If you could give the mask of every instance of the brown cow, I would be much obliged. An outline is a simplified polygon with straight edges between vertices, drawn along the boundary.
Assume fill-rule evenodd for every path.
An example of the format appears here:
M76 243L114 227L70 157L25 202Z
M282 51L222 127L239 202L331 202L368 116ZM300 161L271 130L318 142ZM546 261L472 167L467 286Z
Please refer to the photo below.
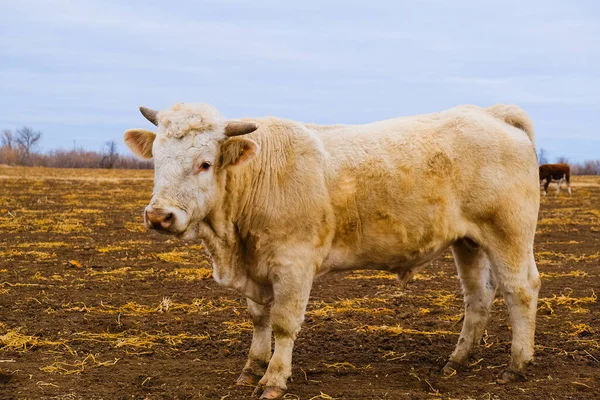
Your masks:
M548 187L551 182L556 182L558 186L557 187L557 194L559 194L562 183L566 182L568 190L569 195L571 195L570 178L570 169L569 164L559 163L557 164L544 164L539 167L540 182L540 186L544 188L544 195L547 195Z

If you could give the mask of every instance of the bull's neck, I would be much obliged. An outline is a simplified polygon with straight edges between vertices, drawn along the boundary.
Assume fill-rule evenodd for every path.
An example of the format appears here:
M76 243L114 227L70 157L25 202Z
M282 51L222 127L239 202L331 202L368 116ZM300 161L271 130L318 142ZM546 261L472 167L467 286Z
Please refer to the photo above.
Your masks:
M218 195L215 201L215 205L204 221L210 228L211 239L220 241L224 251L233 251L234 244L238 242L243 242L248 233L250 216L248 212L249 206L253 201L252 197L253 189L257 182L253 172L254 168L240 168L235 170L222 171L218 179Z
M245 212L252 201L253 183L256 183L250 168L242 171L232 173L228 172L224 174L219 190L220 196L215 202L216 206L200 224L198 232L200 236L204 241L213 258L213 276L219 284L236 289L246 296L261 304L268 302L271 296L270 291L249 277L247 267L247 239L250 224L249 220L250 216Z
M223 238L235 235L235 240L243 240L248 233L251 214L247 211L251 208L250 206L254 201L253 196L258 180L253 168L239 168L239 170L225 171L219 182L219 196L215 203L216 205L206 219L216 231L217 235Z

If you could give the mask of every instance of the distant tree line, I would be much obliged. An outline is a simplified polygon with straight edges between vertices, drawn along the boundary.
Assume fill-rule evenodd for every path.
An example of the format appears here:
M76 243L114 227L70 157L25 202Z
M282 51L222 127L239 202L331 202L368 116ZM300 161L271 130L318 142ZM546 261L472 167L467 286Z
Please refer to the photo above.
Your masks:
M556 158L555 163L562 163L570 165L572 175L600 175L600 160L587 160L583 162L577 163L571 162L565 157L561 156ZM543 148L540 148L538 152L538 161L539 165L546 164L550 163L547 153Z
M24 127L14 131L5 128L0 135L0 164L11 165L52 167L57 168L110 168L133 169L153 169L153 161L141 160L131 155L123 156L118 153L116 141L107 141L100 151L91 151L80 148L75 148L71 150L55 150L44 153L36 151L38 145L42 137L42 133L24 125Z
M117 150L117 143L113 141L107 141L99 152L75 148L71 150L55 150L45 153L36 152L36 148L42 137L42 133L26 126L14 132L5 128L0 135L0 164L11 165L52 167L57 168L109 168L132 169L153 169L153 161L141 160L131 155L125 156L120 155ZM564 157L558 157L555 162L570 164L572 175L600 175L600 160L589 160L579 163L573 163ZM541 147L538 152L538 161L540 165L549 163L547 152Z

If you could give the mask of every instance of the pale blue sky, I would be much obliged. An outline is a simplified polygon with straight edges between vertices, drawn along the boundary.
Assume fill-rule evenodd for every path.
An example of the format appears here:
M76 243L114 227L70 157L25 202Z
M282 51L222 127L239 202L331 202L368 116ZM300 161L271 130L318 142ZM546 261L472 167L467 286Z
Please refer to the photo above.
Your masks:
M117 139L123 152L122 132L130 127L150 127L137 110L138 104L160 109L179 101L214 103L227 117L275 115L315 123L361 123L398 116L438 111L464 102L485 106L500 102L520 104L534 118L539 146L545 148L551 160L562 154L575 161L600 157L600 3L596 1L514 0L490 1L463 0L377 1L234 1L166 2L101 0L97 1L0 1L0 128L14 129L26 124L44 132L42 150L76 145L98 150L106 140Z

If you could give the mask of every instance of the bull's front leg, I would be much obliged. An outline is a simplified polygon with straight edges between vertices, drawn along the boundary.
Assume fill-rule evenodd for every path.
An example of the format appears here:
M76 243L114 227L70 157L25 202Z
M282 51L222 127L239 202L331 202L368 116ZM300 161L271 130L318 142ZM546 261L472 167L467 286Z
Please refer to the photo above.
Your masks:
M250 313L252 317L253 327L253 336L247 362L243 370L236 383L238 385L256 385L265 372L271 357L271 346L272 332L270 318L270 305L261 305L247 298L247 302Z
M275 348L266 372L260 381L256 391L257 395L262 391L261 399L279 399L284 395L287 388L287 381L291 374L292 368L292 353L295 339L301 328L314 276L310 273L298 266L290 267L278 266L273 270L272 279L274 298L271 308L271 325L275 340Z

